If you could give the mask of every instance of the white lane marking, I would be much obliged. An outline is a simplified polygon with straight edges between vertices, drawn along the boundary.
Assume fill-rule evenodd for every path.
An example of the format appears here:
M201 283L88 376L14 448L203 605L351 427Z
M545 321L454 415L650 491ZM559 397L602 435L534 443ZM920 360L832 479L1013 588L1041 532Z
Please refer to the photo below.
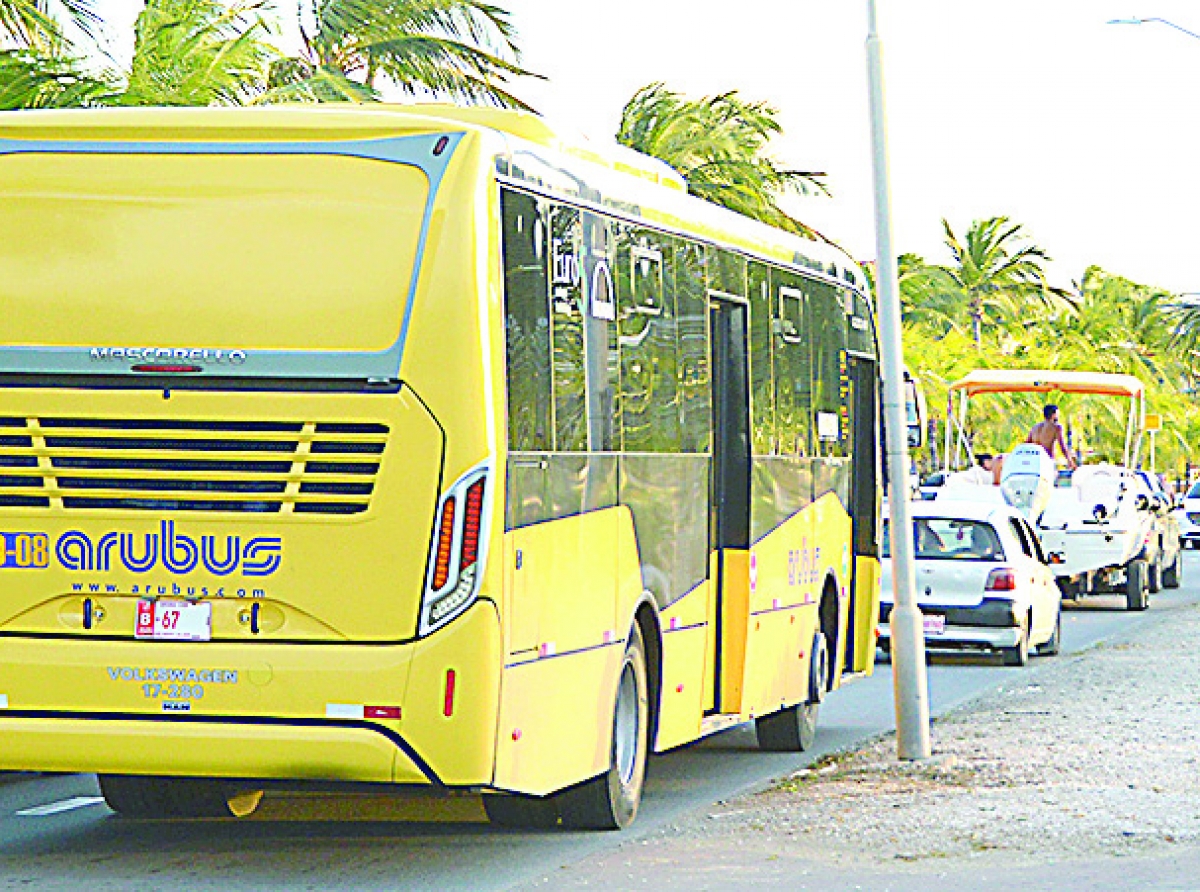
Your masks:
M100 804L104 802L104 798L99 796L81 796L21 810L16 812L16 816L37 817L48 816L68 811Z

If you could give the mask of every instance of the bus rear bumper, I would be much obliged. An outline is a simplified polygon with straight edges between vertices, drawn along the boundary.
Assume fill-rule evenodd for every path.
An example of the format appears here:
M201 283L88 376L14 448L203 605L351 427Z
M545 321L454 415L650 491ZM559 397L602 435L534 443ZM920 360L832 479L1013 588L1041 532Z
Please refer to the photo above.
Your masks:
M436 776L404 740L386 728L368 723L223 720L209 717L186 721L70 714L26 713L0 712L0 731L6 769L57 772L92 772L108 774L198 776L256 779L354 781L418 784L438 783ZM170 752L169 769L164 765L163 752Z

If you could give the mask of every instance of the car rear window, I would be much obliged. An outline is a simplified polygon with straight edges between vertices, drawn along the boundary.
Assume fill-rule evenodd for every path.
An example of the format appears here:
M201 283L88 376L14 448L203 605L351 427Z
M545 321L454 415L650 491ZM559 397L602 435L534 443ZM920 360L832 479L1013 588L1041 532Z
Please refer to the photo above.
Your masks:
M1002 545L995 529L990 523L963 519L941 518L916 518L914 522L914 540L915 556L919 559L985 561L1000 561L1005 559ZM890 543L888 525L885 519L881 544L883 557L890 557Z

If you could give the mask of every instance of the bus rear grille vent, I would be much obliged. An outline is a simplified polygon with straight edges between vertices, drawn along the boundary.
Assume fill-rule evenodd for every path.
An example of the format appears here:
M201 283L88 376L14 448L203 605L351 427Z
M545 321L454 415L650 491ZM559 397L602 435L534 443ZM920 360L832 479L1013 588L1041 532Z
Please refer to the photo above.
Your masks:
M368 509L389 433L387 424L364 423L0 417L0 507L43 508L59 507L72 510L124 510L346 515L362 513Z

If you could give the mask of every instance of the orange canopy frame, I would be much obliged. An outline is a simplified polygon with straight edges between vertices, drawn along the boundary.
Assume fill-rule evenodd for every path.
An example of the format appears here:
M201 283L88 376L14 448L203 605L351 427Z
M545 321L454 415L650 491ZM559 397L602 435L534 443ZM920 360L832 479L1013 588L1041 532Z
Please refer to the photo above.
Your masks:
M949 386L949 391L964 391L969 397L981 394L1018 392L1088 394L1118 396L1136 399L1144 396L1144 385L1133 375L1053 370L1024 370L1002 369L998 370L976 370Z
M1075 371L1050 370L993 369L973 371L948 387L945 468L949 472L964 452L969 464L973 462L973 453L965 435L969 398L983 394L1020 393L1052 393L1098 395L1122 397L1131 399L1122 464L1132 467L1139 453L1145 413L1145 388L1141 381L1133 375ZM961 394L958 412L954 410L954 393ZM956 427L958 435L956 447L954 433Z

